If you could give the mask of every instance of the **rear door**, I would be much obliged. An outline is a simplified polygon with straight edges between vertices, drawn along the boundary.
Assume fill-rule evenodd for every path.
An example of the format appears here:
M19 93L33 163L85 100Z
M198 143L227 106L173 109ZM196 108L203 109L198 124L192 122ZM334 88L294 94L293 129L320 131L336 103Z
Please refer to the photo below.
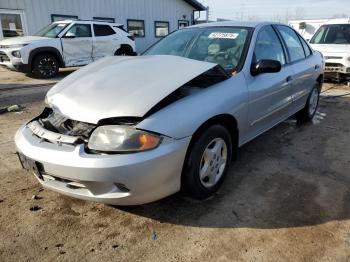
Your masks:
M117 50L120 46L118 43L118 39L119 37L112 27L109 25L98 24L94 24L93 27L94 34L93 51L93 61L97 60L106 56L113 56Z
M277 73L270 73L260 74L256 76L248 75L247 80L250 96L248 117L249 129L249 139L253 138L289 116L291 104L291 85L290 83L292 72L291 66L287 64L286 54L279 37L271 25L264 27L259 31L255 45L254 53L253 64L266 59L279 61L282 66L281 71Z
M77 23L72 25L63 36L61 39L62 43L64 59L66 66L77 66L84 65L88 64L93 61L92 58L92 47L93 43L92 34L91 24L81 24Z
M303 43L304 40L299 37L295 31L289 27L281 25L277 25L276 28L280 34L283 40L288 51L289 60L293 71L292 94L293 105L292 108L293 112L297 112L305 106L308 96L311 90L314 85L315 78L314 73L320 69L318 64L314 62L311 51L306 43Z

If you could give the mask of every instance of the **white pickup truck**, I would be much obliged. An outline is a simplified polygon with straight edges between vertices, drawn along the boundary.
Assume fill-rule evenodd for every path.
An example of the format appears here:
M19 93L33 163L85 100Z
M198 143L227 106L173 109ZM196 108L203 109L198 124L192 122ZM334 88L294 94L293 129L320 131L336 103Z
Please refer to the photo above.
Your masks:
M345 80L349 81L350 77L350 24L349 20L346 22L341 23L337 22L329 22L321 26L311 39L310 43L313 49L318 51L322 53L325 59L325 78L334 79L341 81Z
M0 41L0 65L16 70L32 74L36 77L43 78L50 78L55 76L60 68L68 67L83 66L106 56L121 55L135 55L135 43L133 37L123 30L122 25L111 23L94 21L76 20L66 20L53 23L44 28L34 36L10 38Z

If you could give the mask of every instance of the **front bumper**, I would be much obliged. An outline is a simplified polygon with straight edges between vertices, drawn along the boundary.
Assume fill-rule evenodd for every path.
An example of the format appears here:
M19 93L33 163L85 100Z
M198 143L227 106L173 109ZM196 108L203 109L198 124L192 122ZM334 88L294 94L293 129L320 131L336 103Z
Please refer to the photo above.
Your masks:
M20 71L26 73L30 72L30 68L28 64L23 63L23 62L22 58L19 58L12 55L12 52L16 51L20 51L21 50L17 48L15 49L0 49L0 65L3 66L4 66L12 70Z
M137 205L155 201L170 195L180 190L182 169L187 149L191 138L189 137L164 144L155 149L150 151L131 154L105 155L89 154L85 152L84 145L59 145L41 141L40 137L34 136L29 128L23 126L17 132L15 138L17 150L27 157L40 163L44 179L37 178L44 187L66 195L85 200L89 200L114 205ZM121 190L120 185L125 186L129 191Z

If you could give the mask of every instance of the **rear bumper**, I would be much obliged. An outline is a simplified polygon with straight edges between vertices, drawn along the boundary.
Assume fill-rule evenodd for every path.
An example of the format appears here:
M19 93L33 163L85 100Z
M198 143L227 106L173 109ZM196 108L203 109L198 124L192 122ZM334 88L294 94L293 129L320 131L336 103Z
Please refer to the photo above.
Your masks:
M44 179L37 178L44 187L66 195L85 200L89 200L114 205L135 205L142 204L158 200L179 191L181 183L181 173L188 145L190 141L190 137L179 140L173 140L167 144L162 144L156 149L147 152L119 155L103 155L89 154L85 152L84 145L73 146L69 145L57 145L47 142L43 142L37 137L32 134L29 128L21 127L16 134L15 139L16 146L18 151L27 157L36 161L42 166Z

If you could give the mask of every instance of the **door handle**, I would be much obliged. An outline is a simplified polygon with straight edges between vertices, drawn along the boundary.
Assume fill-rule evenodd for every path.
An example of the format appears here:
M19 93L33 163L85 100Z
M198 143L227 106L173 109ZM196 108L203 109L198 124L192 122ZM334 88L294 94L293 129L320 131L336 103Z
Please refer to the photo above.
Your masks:
M293 79L293 77L292 76L288 76L286 79L287 84L288 83L292 81Z
M315 70L317 70L321 67L319 65L315 65Z

